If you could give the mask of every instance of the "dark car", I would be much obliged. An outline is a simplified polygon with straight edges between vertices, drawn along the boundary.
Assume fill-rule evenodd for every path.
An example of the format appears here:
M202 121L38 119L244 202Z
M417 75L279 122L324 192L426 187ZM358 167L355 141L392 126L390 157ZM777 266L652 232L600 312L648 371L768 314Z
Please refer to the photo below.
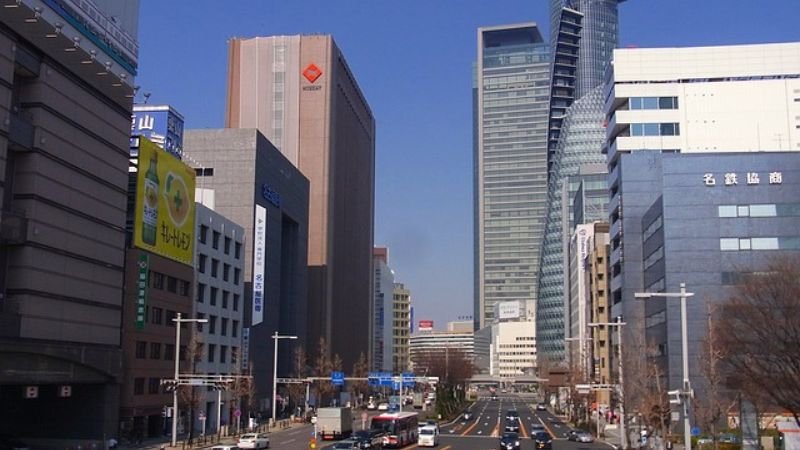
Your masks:
M567 434L566 432L566 436L569 441L576 441L577 443L577 440L579 432L578 432L574 430L570 430Z
M505 416L507 420L519 420L519 414L517 410L510 410L506 412L506 416Z
M491 399L493 401L494 401L498 400L498 396L496 394L492 394Z
M520 450L520 445L519 434L515 432L504 432L500 440L500 450Z
M355 432L352 437L352 439L355 443L355 447L359 449L382 449L383 433L378 430L361 430Z
M513 432L518 433L520 429L520 424L519 420L515 419L506 419L504 427L504 432Z
M552 438L549 433L545 432L538 432L532 436L535 444L534 447L537 450L552 450Z
M474 417L472 412L468 410L467 410L463 412L462 417L462 421L469 421L473 420L473 416Z

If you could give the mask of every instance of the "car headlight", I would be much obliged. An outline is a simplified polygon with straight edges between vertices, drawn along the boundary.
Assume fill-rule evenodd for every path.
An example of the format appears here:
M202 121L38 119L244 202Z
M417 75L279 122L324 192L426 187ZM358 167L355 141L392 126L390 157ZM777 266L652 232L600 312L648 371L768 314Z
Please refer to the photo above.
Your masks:
M516 441L515 444L515 446L519 446L520 445L519 441Z

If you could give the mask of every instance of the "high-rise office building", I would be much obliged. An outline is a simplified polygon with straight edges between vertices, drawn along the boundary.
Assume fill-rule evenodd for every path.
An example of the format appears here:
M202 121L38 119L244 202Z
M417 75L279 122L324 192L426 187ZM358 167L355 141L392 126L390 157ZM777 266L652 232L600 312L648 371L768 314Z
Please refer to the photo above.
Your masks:
M352 367L361 352L368 354L369 327L365 326L372 316L372 265L375 164L375 121L369 106L341 52L331 36L315 35L311 36L279 36L230 40L226 126L234 128L258 128L308 179L310 183L308 243L309 285L309 351L313 354L320 336L328 340L330 351L343 357L345 367Z
M371 343L370 358L372 370L377 371L391 371L393 366L392 358L394 342L393 338L392 321L394 286L395 281L394 274L388 264L389 258L388 247L375 247L373 251L374 282L372 327L371 332Z
M689 354L696 356L707 326L707 304L722 301L730 295L728 289L741 271L759 271L768 256L798 251L797 219L789 210L798 200L796 184L800 141L800 43L769 44L687 48L615 49L613 71L609 84L607 143L605 147L609 169L610 204L610 288L611 317L623 316L626 325L622 336L625 346L642 340L642 335L655 344L656 358L667 377L670 390L682 387L680 345L680 307L671 300L644 302L634 299L635 292L677 292L682 281L694 295L688 306ZM700 386L694 366L689 369L693 386Z
M550 118L551 122L548 198L548 204L537 292L537 355L555 364L564 359L564 330L569 327L564 315L565 295L568 291L564 269L568 251L569 241L575 223L571 206L565 204L573 199L578 184L569 182L586 164L602 164L605 159L601 152L605 140L603 78L618 40L618 0L552 0L551 5L551 39L553 47L553 81ZM587 221L606 219L598 216L583 219ZM580 24L577 39L575 35L576 23Z
M393 292L392 323L391 327L393 344L392 347L392 372L399 373L407 371L409 364L409 340L411 329L411 292L404 284L395 282Z
M122 368L121 332L124 282L126 205L133 80L137 70L139 1L111 2L4 0L0 2L0 169L0 400L0 433L51 440L52 445L67 447L117 434Z
M548 125L550 62L548 49L535 23L480 28L477 33L478 55L474 90L474 126L475 278L474 319L476 330L492 323L495 302L535 299L546 203L547 175L547 129Z

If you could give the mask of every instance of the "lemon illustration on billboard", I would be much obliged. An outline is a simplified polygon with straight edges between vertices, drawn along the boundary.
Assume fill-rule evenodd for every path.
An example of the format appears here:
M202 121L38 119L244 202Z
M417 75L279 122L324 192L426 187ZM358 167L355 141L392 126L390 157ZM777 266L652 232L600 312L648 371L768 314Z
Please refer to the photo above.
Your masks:
M139 137L139 164L137 177L136 208L134 232L134 243L137 247L186 264L192 265L194 234L194 217L195 213L194 200L195 175L194 170L144 137Z

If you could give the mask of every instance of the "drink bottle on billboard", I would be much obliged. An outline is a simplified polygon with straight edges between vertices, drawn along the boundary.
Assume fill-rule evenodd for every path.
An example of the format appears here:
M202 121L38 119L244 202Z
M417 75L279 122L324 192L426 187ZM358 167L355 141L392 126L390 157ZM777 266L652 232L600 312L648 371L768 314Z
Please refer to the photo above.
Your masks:
M142 225L142 241L148 245L155 246L156 242L157 231L159 191L159 181L157 173L157 153L153 151L144 180L144 185Z

